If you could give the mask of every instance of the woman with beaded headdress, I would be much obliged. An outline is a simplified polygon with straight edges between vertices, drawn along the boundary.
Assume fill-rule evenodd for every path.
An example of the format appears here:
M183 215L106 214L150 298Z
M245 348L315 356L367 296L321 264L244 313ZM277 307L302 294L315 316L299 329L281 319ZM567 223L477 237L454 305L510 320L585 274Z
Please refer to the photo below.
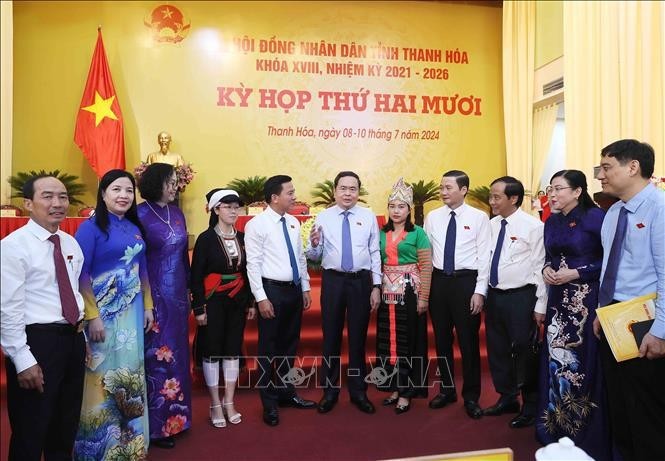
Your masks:
M388 221L380 232L380 246L383 272L382 289L382 301L377 314L377 365L385 368L387 380L380 389L392 391L391 395L382 402L384 406L396 404L395 411L398 415L405 412L410 408L410 399L426 388L427 374L426 357L427 313L432 267L430 243L423 229L411 222L411 211L413 204L413 190L400 178L394 186L388 200Z
M210 412L210 423L215 427L225 427L227 419L232 424L241 423L241 414L235 409L234 397L239 371L239 361L246 318L253 319L256 314L247 278L244 234L235 229L239 208L244 205L235 190L213 189L206 195L207 209L210 213L209 228L198 236L193 253L191 273L192 306L198 326L206 326L203 345L203 375L211 397ZM224 378L224 396L220 402L219 394L220 359Z

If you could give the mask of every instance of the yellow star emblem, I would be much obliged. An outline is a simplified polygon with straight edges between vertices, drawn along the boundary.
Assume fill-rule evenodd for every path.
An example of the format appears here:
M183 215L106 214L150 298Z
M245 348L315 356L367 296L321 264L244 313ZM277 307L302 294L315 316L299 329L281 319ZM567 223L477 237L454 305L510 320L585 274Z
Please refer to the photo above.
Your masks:
M173 11L169 10L167 6L163 11L162 9L163 16L164 14L163 19L169 18L170 19L172 17Z
M115 98L115 94L107 99L102 98L96 90L95 92L95 99L94 104L81 109L95 114L95 126L98 126L105 117L115 120L119 120L113 111L112 112L111 106Z

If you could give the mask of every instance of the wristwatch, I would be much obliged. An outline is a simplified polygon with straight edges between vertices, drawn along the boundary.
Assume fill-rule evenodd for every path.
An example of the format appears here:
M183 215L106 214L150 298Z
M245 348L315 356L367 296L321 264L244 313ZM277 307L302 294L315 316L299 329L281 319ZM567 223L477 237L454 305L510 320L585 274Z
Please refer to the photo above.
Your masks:
M375 284L374 283L373 288L376 288L381 289L381 284Z

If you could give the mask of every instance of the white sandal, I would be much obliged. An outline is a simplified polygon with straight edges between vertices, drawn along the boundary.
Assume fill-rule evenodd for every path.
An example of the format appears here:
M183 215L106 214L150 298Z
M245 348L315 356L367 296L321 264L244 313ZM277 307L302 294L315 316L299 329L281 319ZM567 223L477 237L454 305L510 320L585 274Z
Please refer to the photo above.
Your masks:
M213 420L212 411L215 408L223 407L221 406L223 405L220 404L216 405L211 405L210 408L209 417L210 415L210 421L212 425L213 426L217 428L222 428L226 427L226 420L223 415L224 413L223 411L222 416L220 419L214 418Z
M242 416L240 413L236 412L233 416L229 416L227 411L226 406L233 405L234 405L234 402L223 402L224 410L224 412L230 423L235 425L241 423L242 419L241 420Z

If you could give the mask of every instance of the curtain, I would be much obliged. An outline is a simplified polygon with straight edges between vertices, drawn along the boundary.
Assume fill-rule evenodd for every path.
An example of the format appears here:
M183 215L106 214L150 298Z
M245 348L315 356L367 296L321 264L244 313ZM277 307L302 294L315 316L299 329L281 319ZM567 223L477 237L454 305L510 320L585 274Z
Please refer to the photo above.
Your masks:
M503 95L507 174L521 180L528 189L532 174L532 128L535 40L535 1L503 1ZM530 203L523 204L525 210L530 210Z
M543 168L551 145L553 132L556 123L559 104L552 104L535 110L533 116L533 169L531 177L531 194L535 197L540 187L540 180L543 173Z
M13 81L13 6L11 1L2 1L0 13L0 66L1 70L0 83L0 101L2 117L0 119L0 170L3 176L0 180L0 203L5 204L10 204L11 188L6 179L11 175L12 167L12 147Z
M665 3L646 1L615 1L611 2L576 1L563 3L566 149L566 167L582 170L590 180L593 176L593 166L599 164L601 148L610 143L623 138L633 138L650 143L656 152L656 175L664 176L665 170L665 91L664 87L665 69ZM589 181L591 190L601 189L597 181Z

